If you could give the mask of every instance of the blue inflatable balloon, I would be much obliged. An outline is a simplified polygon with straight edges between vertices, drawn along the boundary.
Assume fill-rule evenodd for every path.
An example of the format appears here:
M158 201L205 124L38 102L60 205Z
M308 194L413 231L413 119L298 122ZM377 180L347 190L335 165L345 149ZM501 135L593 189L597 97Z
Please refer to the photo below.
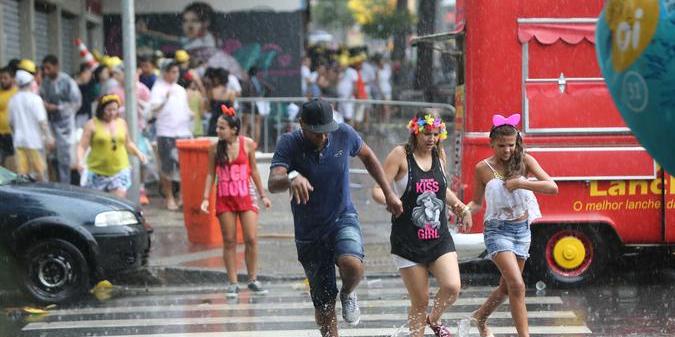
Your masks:
M623 118L640 142L655 159L670 173L675 175L675 0L608 0L597 22L596 35L596 49L600 67L614 101Z

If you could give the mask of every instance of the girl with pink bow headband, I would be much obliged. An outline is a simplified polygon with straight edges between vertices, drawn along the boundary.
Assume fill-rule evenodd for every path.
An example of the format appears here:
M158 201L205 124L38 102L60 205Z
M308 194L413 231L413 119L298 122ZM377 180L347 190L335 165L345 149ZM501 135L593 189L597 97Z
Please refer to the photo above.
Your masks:
M558 187L549 175L543 170L534 157L524 152L523 141L517 127L521 118L520 114L513 114L507 117L500 115L494 115L489 137L493 154L476 165L474 177L474 188L473 199L467 206L473 214L480 211L483 205L483 198L488 202L484 217L484 239L488 255L497 266L501 274L499 286L491 293L485 303L471 315L470 319L477 327L481 337L493 336L486 324L487 319L498 306L508 298L512 315L519 337L529 336L527 314L525 303L525 285L521 275L528 255L531 240L530 223L541 216L535 193L558 194Z

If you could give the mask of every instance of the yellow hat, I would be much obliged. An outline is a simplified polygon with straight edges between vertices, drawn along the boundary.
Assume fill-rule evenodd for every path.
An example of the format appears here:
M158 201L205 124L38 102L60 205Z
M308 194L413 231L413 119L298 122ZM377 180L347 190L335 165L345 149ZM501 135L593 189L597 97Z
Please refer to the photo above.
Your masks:
M111 69L120 64L122 64L122 59L117 56L113 56L103 55L101 58L100 63L105 66Z
M37 69L37 68L34 62L28 59L21 59L17 66L18 69L24 70L34 75L36 73Z
M112 68L113 68L123 63L122 59L120 57L116 56L112 56L111 58L110 56L110 62L109 66Z
M352 65L364 62L367 58L365 54L359 54L349 58L349 64Z
M175 52L175 61L179 63L184 63L189 61L190 57L188 52L184 50L180 49Z
M98 50L94 49L91 50L91 51L94 57L94 59L100 63L105 55L102 55Z
M106 55L102 55L100 59L100 64L106 67L109 67L110 60L110 56Z
M344 53L341 53L337 58L337 60L340 66L345 67L347 67L349 64L350 59L348 54Z

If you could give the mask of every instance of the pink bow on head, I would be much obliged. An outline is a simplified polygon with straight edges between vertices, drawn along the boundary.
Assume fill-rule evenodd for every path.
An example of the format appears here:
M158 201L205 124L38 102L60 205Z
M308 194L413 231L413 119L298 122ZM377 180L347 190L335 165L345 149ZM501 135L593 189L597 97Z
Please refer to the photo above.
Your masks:
M497 114L496 113L493 117L493 127L498 127L504 125L509 125L515 127L519 123L521 118L520 114L513 114L508 117L505 117L501 115Z

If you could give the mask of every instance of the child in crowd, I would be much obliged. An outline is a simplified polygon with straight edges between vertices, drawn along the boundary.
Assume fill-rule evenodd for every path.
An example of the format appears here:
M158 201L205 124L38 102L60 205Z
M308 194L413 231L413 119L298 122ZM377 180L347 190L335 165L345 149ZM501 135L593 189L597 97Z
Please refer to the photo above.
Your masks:
M532 156L524 152L522 136L516 127L520 121L520 114L514 114L507 118L500 115L493 116L493 126L490 131L489 138L493 154L476 165L474 177L474 188L473 199L469 204L470 212L478 212L482 207L483 197L488 202L484 217L484 238L488 256L497 266L501 274L499 286L490 295L483 305L470 317L477 326L481 337L489 337L493 336L486 324L486 320L503 301L508 297L512 315L519 337L529 336L527 312L525 302L525 285L521 275L527 258L531 239L530 224L541 215L534 192L548 194L558 194L558 186ZM527 179L529 175L537 179Z

